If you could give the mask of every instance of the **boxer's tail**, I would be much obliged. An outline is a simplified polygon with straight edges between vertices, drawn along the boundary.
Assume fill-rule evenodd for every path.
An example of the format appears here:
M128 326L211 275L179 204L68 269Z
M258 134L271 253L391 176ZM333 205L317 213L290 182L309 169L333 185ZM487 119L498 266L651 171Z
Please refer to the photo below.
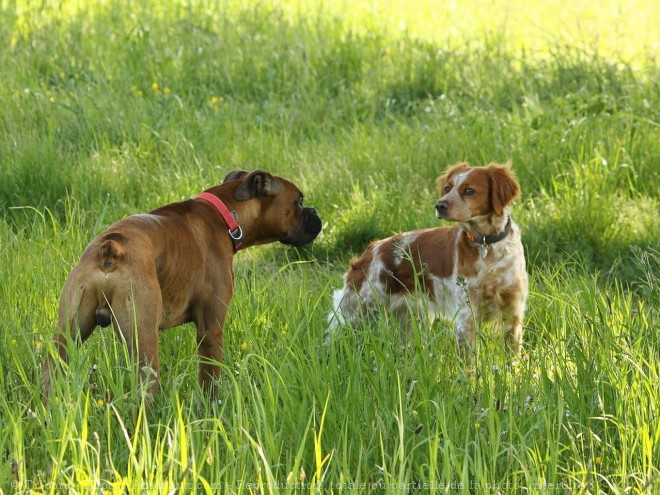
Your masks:
M122 234L115 233L106 235L99 249L100 267L104 272L110 272L115 270L124 257L124 250L121 243L126 239Z

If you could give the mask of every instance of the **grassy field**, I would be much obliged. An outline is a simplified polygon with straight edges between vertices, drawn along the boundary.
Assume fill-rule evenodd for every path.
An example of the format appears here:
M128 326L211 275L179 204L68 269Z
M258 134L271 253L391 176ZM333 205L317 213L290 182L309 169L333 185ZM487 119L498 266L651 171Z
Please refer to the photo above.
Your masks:
M652 0L592 2L429 1L353 2L195 1L187 2L46 0L42 2L2 1L0 19L0 289L0 493L272 493L648 493L660 491L660 186L660 6ZM110 328L98 332L73 358L47 409L40 404L39 368L55 326L58 296L64 279L92 237L117 218L195 195L237 169L264 168L294 179L324 219L324 231L312 247L296 250L279 245L251 249L236 256L237 291L228 317L221 401L210 405L198 387L194 330L186 325L161 334L163 380L152 407L145 409L136 371ZM512 214L523 230L531 287L522 358L514 360L502 351L499 336L482 332L474 369L461 370L449 322L415 329L404 347L396 323L384 315L374 325L349 327L330 347L323 346L327 312L350 257L362 251L370 239L434 224L435 178L450 164L464 160L476 164L511 160L524 191Z

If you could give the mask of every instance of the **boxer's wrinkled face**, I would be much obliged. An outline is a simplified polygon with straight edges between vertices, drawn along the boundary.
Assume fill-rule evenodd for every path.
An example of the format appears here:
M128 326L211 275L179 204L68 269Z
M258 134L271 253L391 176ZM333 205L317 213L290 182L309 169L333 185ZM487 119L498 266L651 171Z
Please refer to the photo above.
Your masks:
M261 202L260 221L260 227L262 231L260 242L270 242L274 240L293 246L303 246L313 241L322 230L322 223L315 208L305 207L303 194L294 184L287 180L262 171L257 171L249 173L242 171L236 171L230 173L224 180L242 180L235 193L235 199L242 201L258 198Z
M303 246L313 241L322 230L322 223L316 209L312 207L307 207L303 206L304 196L298 191L298 197L294 203L292 216L293 220L289 225L289 229L285 237L279 242L295 246Z

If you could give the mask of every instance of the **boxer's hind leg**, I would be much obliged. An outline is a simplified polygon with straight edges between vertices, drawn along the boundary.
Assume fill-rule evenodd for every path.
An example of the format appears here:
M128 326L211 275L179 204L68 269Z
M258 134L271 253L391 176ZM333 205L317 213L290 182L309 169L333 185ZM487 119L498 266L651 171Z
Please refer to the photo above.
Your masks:
M215 383L220 377L221 370L219 364L223 361L224 355L224 339L223 328L227 310L225 306L224 310L218 309L211 311L204 311L204 315L201 321L197 323L197 335L198 351L200 360L199 367L199 381L201 386L204 391L210 393L212 398L217 398L217 389Z
M108 301L115 331L122 337L128 347L129 355L137 360L139 368L139 377L142 383L146 383L151 396L157 392L159 381L159 369L158 336L162 311L162 297L155 269L145 277L123 277L120 273L115 280L122 280L112 291L112 298Z
M231 286L227 285L220 290L212 303L200 305L195 313L194 321L197 328L197 342L200 361L199 366L199 381L203 390L209 393L213 399L217 398L217 391L216 382L220 377L221 370L219 365L224 359L224 325L233 290Z
M97 296L98 291L94 284L82 275L83 268L77 266L68 277L61 292L58 313L58 329L53 336L53 344L56 352L64 363L68 362L67 341L69 337L73 342L82 343L89 337L97 325L96 312L99 302ZM42 380L43 402L46 403L50 394L52 384L57 365L55 356L47 351L42 368Z

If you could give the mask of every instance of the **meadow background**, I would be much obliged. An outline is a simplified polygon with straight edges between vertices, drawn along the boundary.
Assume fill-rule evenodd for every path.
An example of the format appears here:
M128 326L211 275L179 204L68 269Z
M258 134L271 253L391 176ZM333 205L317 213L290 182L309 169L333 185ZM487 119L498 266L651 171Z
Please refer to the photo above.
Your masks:
M316 491L338 493L647 493L660 491L660 73L660 3L653 1L391 1L149 1L2 0L0 16L0 393L0 493L256 493ZM297 250L278 245L251 249L236 256L236 294L228 317L221 402L210 405L196 385L197 361L193 330L185 326L161 334L162 386L153 406L146 410L134 370L110 328L98 332L73 358L48 407L41 406L38 370L55 326L58 295L65 277L90 239L116 218L193 196L236 169L264 168L295 180L324 219L324 231L312 246ZM435 179L448 164L464 160L474 164L511 161L525 192L512 213L523 230L531 287L523 356L516 361L502 352L499 337L483 331L474 370L460 369L449 323L415 329L404 347L395 322L384 315L374 325L350 327L327 348L323 345L327 311L348 261L374 238L434 224Z

